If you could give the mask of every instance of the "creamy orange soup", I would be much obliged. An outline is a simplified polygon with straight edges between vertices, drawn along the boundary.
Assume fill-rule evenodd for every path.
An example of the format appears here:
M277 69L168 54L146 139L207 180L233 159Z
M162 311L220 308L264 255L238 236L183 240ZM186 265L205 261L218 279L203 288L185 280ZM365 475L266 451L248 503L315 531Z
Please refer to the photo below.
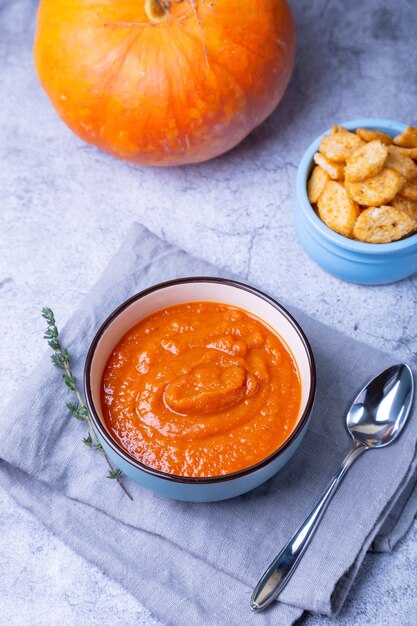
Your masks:
M106 425L118 443L131 455L148 466L172 474L190 477L204 477L225 475L253 465L269 456L287 439L296 426L301 402L301 385L297 366L288 348L272 329L247 312L225 304L206 302L193 302L170 307L154 313L136 325L123 337L110 356L103 375L102 388L102 406Z

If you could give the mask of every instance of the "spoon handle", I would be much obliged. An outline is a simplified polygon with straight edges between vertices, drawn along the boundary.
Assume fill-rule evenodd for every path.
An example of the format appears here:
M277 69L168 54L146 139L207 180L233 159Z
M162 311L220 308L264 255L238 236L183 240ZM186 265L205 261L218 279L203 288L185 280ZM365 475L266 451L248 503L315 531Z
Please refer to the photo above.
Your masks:
M300 559L308 545L328 505L343 477L353 462L368 448L363 445L356 443L346 456L321 497L317 502L309 515L290 540L273 561L264 573L253 592L250 603L251 609L259 612L269 606L286 585L294 572Z

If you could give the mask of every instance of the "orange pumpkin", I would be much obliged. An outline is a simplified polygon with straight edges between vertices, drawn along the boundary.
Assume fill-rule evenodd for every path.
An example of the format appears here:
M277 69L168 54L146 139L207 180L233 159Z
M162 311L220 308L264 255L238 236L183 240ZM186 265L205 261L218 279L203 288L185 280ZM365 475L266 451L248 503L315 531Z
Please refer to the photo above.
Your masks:
M289 80L294 60L295 34L292 16L286 0L40 0L34 50L36 68L41 82L57 112L70 128L83 139L119 157L139 164L161 166L200 162L216 156L232 148L269 115L282 97Z

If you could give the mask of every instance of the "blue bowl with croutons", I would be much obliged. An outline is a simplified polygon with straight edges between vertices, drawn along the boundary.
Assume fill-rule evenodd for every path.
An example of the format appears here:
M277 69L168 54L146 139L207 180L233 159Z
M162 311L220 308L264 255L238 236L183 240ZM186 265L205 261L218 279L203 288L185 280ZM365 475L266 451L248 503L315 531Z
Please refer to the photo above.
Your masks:
M294 208L294 222L299 239L306 252L321 268L339 278L350 282L368 285L386 284L404 279L417 272L417 234L412 234L406 238L388 243L369 243L349 238L334 231L323 222L310 203L307 191L307 183L315 164L313 158L324 136L330 133L329 129L311 143L305 152L298 167ZM380 131L393 137L405 130L407 125L397 121L380 118L366 118L349 121L339 125L351 131L361 128Z

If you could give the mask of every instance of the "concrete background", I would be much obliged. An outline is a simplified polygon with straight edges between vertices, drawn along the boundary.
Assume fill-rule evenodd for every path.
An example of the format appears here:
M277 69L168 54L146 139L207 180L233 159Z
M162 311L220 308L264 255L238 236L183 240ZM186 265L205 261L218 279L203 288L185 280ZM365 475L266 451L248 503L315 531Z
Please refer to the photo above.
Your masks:
M281 286L278 294L344 332L392 353L394 360L404 359L416 363L417 341L416 313L417 278L378 288L349 285L323 273L305 254L297 242L292 223L291 204L297 164L308 142L332 123L365 116L388 117L416 124L417 58L415 35L417 28L417 5L413 0L390 3L377 0L362 1L292 0L298 31L297 64L291 85L276 112L237 149L205 165L170 170L142 169L118 161L81 142L60 122L36 80L31 53L37 3L32 0L0 0L0 325L2 333L0 367L1 405L10 399L45 349L40 307L52 306L61 327L99 276L133 220L141 221L150 229L187 250L233 271L249 282L267 282L273 274ZM11 500L7 493L0 492L0 623L16 625L156 624L150 615L132 596L74 553ZM331 622L340 626L358 624L415 626L417 618L416 586L417 524L392 555L369 555L341 614ZM328 618L311 616L303 621L310 626L330 622Z

